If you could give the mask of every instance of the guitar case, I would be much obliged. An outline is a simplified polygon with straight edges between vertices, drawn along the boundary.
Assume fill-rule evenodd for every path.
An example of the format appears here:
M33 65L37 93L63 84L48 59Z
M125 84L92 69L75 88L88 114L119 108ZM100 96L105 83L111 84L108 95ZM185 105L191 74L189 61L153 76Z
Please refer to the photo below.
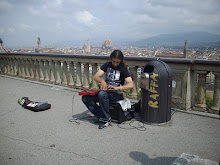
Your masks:
M19 99L18 98L18 103L23 107L26 109L36 112L43 111L47 110L51 108L51 104L49 104L46 102L37 102L29 100L29 98L27 97L23 97Z

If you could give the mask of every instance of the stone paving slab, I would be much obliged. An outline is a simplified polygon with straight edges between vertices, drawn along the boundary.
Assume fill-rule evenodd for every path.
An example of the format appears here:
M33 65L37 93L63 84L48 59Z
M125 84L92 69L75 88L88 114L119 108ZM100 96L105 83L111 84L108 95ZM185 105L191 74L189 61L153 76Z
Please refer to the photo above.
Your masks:
M89 165L93 164L98 165L114 165L119 164L126 165L131 164L154 165L185 164L183 165L202 164L216 165L219 164L220 152L220 138L219 127L220 121L218 117L214 118L177 111L173 114L170 122L164 126L144 124L135 119L131 121L121 124L113 123L105 129L99 130L97 124L94 124L95 119L90 117L88 111L81 101L81 96L77 95L77 90L41 83L5 76L0 76L0 165L24 165L28 164L39 165L51 165L66 164ZM51 109L41 112L33 112L23 108L17 102L22 96L27 96L30 100L39 101L48 101L51 105ZM75 122L69 122L73 115L80 119Z

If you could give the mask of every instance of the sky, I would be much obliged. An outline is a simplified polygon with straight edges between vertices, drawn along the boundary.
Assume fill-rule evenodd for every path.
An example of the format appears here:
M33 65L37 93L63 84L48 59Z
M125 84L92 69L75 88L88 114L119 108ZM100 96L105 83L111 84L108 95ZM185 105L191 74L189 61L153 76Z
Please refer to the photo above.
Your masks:
M135 41L162 34L166 34L184 32L207 32L215 34L220 34L220 0L0 0L0 35L6 47L29 47L27 46L37 47L37 38L40 37L42 46L51 46L55 44L65 43L68 41L75 43L71 46L79 46L84 43L89 39L92 45L96 46L100 46L107 37L114 43L120 43L120 41Z

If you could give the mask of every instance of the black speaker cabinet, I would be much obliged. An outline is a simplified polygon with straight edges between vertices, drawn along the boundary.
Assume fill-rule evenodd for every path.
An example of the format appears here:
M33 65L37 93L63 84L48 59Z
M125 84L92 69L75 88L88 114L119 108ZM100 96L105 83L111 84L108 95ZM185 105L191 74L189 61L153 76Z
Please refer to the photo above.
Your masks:
M120 124L121 123L127 120L123 110L122 109L120 104L118 103L110 103L109 109L111 117L111 119L112 121Z

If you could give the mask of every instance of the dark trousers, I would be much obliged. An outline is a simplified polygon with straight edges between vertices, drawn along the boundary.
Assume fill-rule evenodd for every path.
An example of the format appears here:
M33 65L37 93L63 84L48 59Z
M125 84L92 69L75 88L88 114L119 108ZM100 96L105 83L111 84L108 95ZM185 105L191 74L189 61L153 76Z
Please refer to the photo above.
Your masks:
M91 96L90 95L82 96L82 100L84 104L85 104L89 111L93 113L100 121L106 122L110 120L111 118L109 110L109 103L116 102L120 100L123 100L124 98L122 94L116 91L106 92L108 91L100 91L97 95Z

